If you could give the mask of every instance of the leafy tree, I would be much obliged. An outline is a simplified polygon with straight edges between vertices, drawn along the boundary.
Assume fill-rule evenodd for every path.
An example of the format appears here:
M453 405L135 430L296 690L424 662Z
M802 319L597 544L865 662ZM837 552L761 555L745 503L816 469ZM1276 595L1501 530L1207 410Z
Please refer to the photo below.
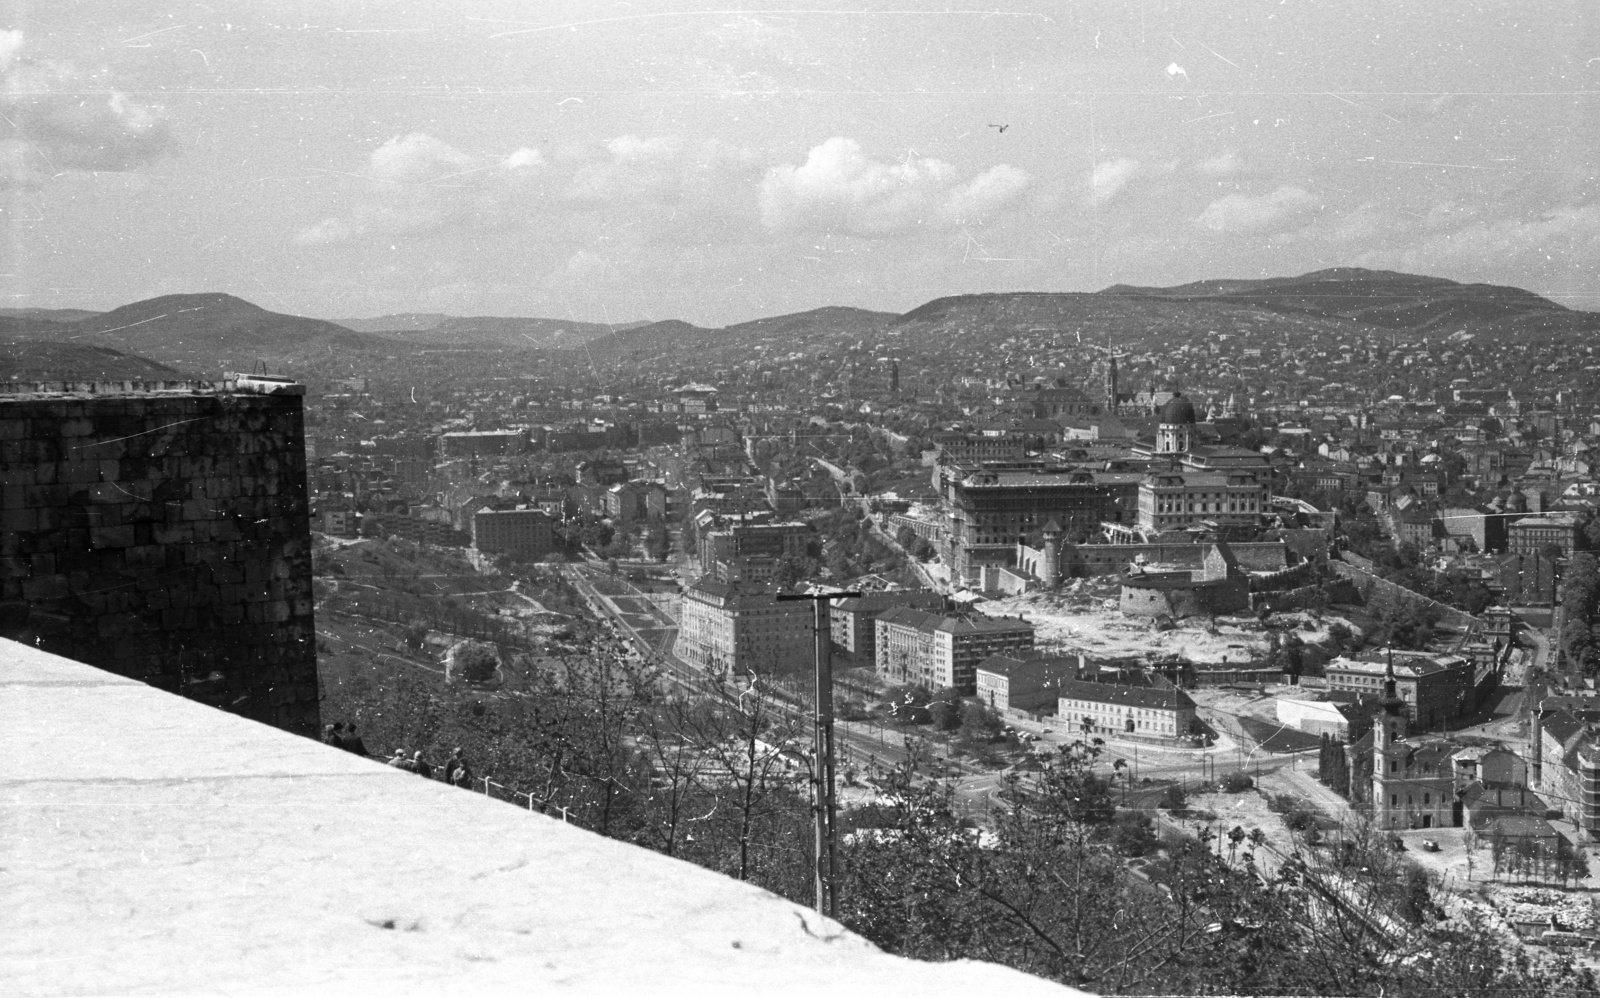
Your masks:
M994 710L986 705L973 701L969 701L962 705L960 712L960 724L962 735L977 742L992 742L1002 739L1004 731L1004 722Z
M955 689L947 687L939 690L928 699L928 707L934 727L939 731L952 732L960 728L962 724L963 703L960 695Z
M645 550L648 556L657 561L665 561L670 551L670 539L664 526L656 525L649 529L645 541Z
M447 675L470 682L482 683L493 680L500 665L500 656L494 645L478 641L463 641L451 649L447 663Z

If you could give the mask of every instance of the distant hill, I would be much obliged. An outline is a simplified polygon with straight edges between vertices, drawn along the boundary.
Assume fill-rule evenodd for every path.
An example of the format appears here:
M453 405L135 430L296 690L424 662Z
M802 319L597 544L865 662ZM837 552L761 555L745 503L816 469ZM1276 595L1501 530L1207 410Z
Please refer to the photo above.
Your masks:
M12 308L0 308L0 318L15 318L46 321L56 323L72 323L101 314L100 312L78 309Z
M19 330L14 335L86 346L103 347L181 367L205 376L215 376L227 370L249 371L259 362L275 368L304 368L323 357L394 349L391 341L355 332L330 322L275 313L225 293L169 295L138 302L68 324L48 324L48 328Z
M894 314L840 306L829 306L813 310L753 320L719 329L708 329L677 320L650 323L592 340L585 347L589 359L646 361L652 358L682 358L687 351L709 366L748 361L765 357L780 358L792 353L836 352L861 343L875 343L897 318Z
M1100 292L1102 296L1127 299L1154 298L1176 301L1222 303L1323 318L1348 320L1388 329L1418 333L1470 331L1489 329L1538 331L1543 333L1584 332L1600 329L1600 313L1578 312L1519 288L1480 284L1461 284L1447 279L1357 268L1333 268L1295 277L1254 280L1210 280L1167 288L1152 288L1117 285Z
M356 332L371 333L433 330L452 316L441 313L399 313L364 319L337 319L337 324Z
M584 344L584 351L587 357L620 359L624 357L640 358L665 354L679 354L685 351L702 351L714 348L722 343L722 331L699 327L680 320L667 320L645 324L624 330L611 331Z
M731 337L779 338L798 332L810 333L822 329L838 335L880 333L899 318L896 314L839 306L829 306L808 311L754 320L726 327L724 333Z
M181 380L190 376L167 365L104 347L30 339L0 340L0 381L127 380Z
M461 317L438 313L403 313L369 319L341 320L340 324L355 331L379 335L408 342L460 346L489 346L526 349L569 349L614 332L644 326L645 321L612 325L543 318L506 317Z

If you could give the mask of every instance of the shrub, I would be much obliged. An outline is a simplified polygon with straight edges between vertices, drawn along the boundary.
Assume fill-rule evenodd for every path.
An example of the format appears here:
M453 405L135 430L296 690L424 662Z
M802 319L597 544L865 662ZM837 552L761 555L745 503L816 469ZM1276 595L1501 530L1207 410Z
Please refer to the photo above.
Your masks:
M1187 811L1187 797L1186 793L1181 785L1175 784L1166 789L1159 800L1158 806L1176 815L1181 816Z
M1241 793L1254 787L1254 782L1249 776L1240 771L1236 771L1224 775L1219 781L1221 791L1228 793Z
M500 663L498 652L494 645L477 641L462 641L450 650L446 666L447 681L462 680L469 682L486 682L492 680Z
M1268 807L1271 811L1281 814L1287 814L1303 807L1305 803L1294 796L1286 794L1270 794L1267 798Z

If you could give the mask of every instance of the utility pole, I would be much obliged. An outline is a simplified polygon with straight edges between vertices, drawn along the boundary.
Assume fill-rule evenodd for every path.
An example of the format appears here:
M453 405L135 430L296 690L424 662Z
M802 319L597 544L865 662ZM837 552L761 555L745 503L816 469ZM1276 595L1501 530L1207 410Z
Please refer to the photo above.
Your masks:
M834 758L831 649L831 628L829 618L829 601L834 598L861 597L860 591L806 594L778 594L777 601L811 601L814 607L815 687L813 722L813 764L814 862L815 908L821 914L830 918L837 918Z

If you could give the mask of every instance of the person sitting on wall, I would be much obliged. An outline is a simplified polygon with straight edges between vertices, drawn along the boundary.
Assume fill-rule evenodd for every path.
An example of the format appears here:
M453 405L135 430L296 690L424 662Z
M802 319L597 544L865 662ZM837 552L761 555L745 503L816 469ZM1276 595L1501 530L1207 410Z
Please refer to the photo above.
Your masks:
M345 726L343 735L338 744L347 751L365 758L369 754L364 742L357 732L357 727L354 723L350 723Z
M425 778L432 779L432 767L427 761L423 759L421 750L417 750L413 754L410 764L407 768L412 771Z
M415 772L415 763L413 759L407 758L403 748L396 748L392 757L388 760L387 765L407 771Z
M322 737L323 744L341 748L344 735L342 722L325 725Z

